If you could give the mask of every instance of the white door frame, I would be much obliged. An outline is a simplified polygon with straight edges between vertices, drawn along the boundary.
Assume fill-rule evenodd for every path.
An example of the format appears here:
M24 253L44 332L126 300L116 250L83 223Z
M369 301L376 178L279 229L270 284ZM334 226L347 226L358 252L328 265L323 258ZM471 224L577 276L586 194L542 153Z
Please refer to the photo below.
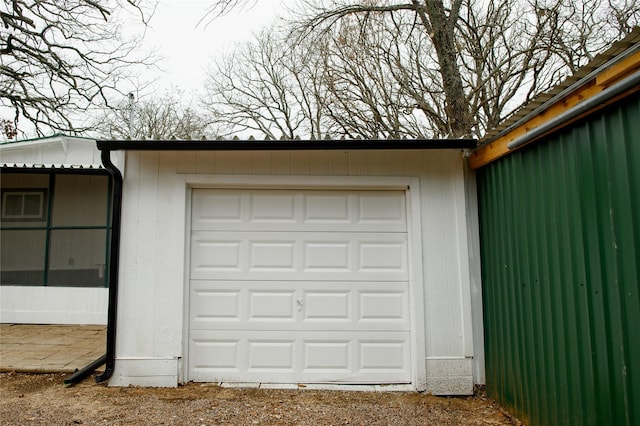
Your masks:
M412 387L418 391L426 390L425 344L423 263L422 254L421 198L418 177L372 176L316 176L282 175L232 175L184 174L184 187L186 204L185 231L185 265L182 339L183 351L180 373L183 382L188 380L189 315L190 297L189 280L192 188L203 188L227 189L231 188L246 189L275 189L372 190L405 190L407 224L409 284L409 301L411 328L411 367Z

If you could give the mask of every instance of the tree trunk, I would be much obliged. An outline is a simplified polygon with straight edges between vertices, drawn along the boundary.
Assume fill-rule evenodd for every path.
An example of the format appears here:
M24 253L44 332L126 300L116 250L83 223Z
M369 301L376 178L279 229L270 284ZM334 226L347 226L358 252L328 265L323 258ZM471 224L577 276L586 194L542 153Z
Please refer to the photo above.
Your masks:
M433 43L437 54L446 102L445 108L450 128L450 137L455 138L469 135L472 131L473 125L467 100L464 92L462 78L457 62L457 50L455 42L455 27L459 5L459 1L453 1L452 12L447 16L442 0L426 0L423 5L417 0L412 0L421 21Z

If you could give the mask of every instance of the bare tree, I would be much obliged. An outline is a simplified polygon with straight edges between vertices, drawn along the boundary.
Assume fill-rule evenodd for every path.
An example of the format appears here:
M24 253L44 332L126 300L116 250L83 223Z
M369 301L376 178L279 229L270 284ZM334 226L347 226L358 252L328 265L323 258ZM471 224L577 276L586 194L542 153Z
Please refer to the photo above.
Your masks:
M462 76L457 61L457 50L455 32L458 16L463 0L451 0L446 8L443 0L435 0L400 2L367 0L357 4L337 1L319 3L314 0L302 1L305 15L298 23L297 27L302 37L312 36L316 32L325 32L330 28L340 25L347 17L358 15L363 17L362 22L366 24L374 17L380 14L389 14L393 20L396 15L411 14L414 20L414 28L421 28L429 37L437 60L440 77L441 89L444 94L444 107L449 136L456 137L470 134L473 122L465 96ZM369 35L363 27L362 36Z
M202 100L213 121L218 123L218 134L225 135L241 132L257 133L272 139L306 136L317 139L330 135L334 137L397 138L431 134L412 113L412 106L415 102L403 93L374 46L361 44L356 25L353 25L354 32L344 27L339 31L323 35L321 40L311 38L299 43L275 27L269 27L257 35L253 41L240 46L229 55L216 62L208 73L205 85L208 95Z
M393 50L399 50L400 33L380 24L380 20L387 19L382 15L366 18L368 22L363 22L364 16L355 16L346 24L340 25L338 31L326 32L322 44L325 48L323 81L328 95L324 106L328 115L336 124L341 135L352 137L378 138L425 137L439 133L430 119L413 114L418 105L416 99L410 91L405 90L405 82L400 80L395 62L391 58ZM362 33L363 28L367 30L366 38ZM429 105L425 109L433 109Z
M319 138L328 131L322 112L323 92L319 74L321 70L318 58L311 50L289 44L283 34L274 27L257 34L254 40L243 45L211 66L205 84L207 96L203 101L204 106L218 126L217 133L221 135L227 135L238 132L253 132L271 139L287 138L291 139L302 134L315 138Z
M637 0L444 0L363 0L356 2L341 0L302 0L299 15L293 23L292 33L322 54L324 92L322 110L344 134L383 135L428 135L441 137L480 136L487 130L495 126L518 105L555 84L584 64L613 41L620 38L640 21L640 6ZM246 3L239 0L213 1L209 16L226 13L233 7Z
M26 121L34 125L36 133L40 134L51 129L70 132L79 132L85 130L74 115L96 106L103 107L109 105L109 99L122 92L121 85L132 73L132 67L141 63L149 64L152 60L150 56L135 55L136 40L124 40L121 29L112 17L116 9L136 14L138 21L145 25L151 11L140 5L141 1L129 0L118 0L110 2L102 2L91 0L5 0L0 8L1 29L0 58L0 84L1 114L12 115L12 120L18 127Z
M199 138L203 136L208 136L210 125L204 114L197 111L190 105L183 105L182 100L184 94L177 90L173 90L166 93L163 97L144 100L132 104L122 103L116 108L107 112L95 126L98 136L116 139L125 139L129 138L138 139L186 139ZM133 112L129 109L133 106Z

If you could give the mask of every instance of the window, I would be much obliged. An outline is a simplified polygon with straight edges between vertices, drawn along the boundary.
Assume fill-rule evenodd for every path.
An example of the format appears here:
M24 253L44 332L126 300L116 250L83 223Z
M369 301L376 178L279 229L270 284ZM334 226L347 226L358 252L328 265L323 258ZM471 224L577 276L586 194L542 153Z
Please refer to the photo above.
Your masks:
M0 286L15 286L108 287L108 250L111 234L109 223L110 201L111 196L109 178L105 173L66 173L58 171L48 171L44 173L2 173L0 196Z
M46 189L30 189L26 190L5 190L2 194L2 219L15 220L43 220L45 211Z

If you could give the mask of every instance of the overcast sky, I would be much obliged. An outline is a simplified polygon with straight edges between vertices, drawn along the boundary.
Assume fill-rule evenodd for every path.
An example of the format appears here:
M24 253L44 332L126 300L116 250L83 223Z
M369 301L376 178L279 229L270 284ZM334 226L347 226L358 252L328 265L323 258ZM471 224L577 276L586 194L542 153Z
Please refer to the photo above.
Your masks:
M174 85L190 94L196 92L201 88L204 77L203 68L216 56L233 47L235 43L250 39L253 31L257 31L263 26L274 20L279 14L283 14L287 4L291 5L293 0L258 0L254 6L235 10L229 15L211 20L200 21L205 15L207 7L211 5L212 0L160 0L145 39L145 44L150 47L155 47L163 58L160 65L164 70L157 82L157 87L162 91Z

